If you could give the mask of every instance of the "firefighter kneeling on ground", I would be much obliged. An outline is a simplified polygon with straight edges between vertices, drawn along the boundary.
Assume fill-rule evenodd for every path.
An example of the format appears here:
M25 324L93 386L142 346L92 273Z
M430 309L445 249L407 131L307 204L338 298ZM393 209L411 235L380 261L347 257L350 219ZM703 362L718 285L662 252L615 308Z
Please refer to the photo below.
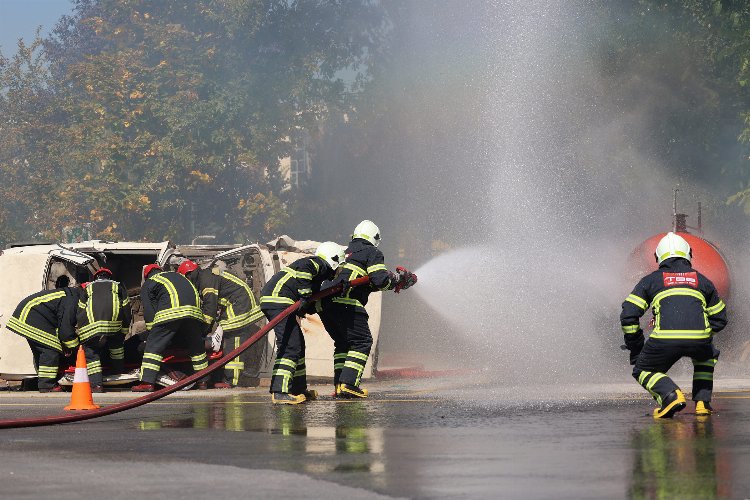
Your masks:
M112 271L107 268L99 268L94 275L94 281L82 284L77 315L78 335L86 357L87 370L92 392L103 393L102 353L106 347L111 363L111 372L122 373L124 368L124 342L132 318L130 302L126 289L120 282L114 281Z
M365 308L370 293L374 291L382 291L394 289L398 292L411 286L416 283L416 275L402 268L397 268L397 273L390 273L385 266L383 253L377 248L381 240L380 229L371 221L365 220L356 226L350 243L345 252L346 259L331 286L343 284L344 289L341 295L323 301L322 309L319 313L324 326L334 341L334 383L336 396L342 398L364 398L368 396L367 390L360 387L361 377L370 354L373 341L368 322L369 316ZM369 284L357 287L348 287L347 283L364 276L370 276Z
M18 305L6 326L11 331L27 339L33 355L33 359L37 372L39 393L64 391L57 383L60 369L60 354L70 355L79 343L75 330L78 293L75 288L68 286L69 278L63 274L55 282L56 289L38 292L23 299Z
M197 290L186 277L176 272L165 272L158 264L150 264L143 269L144 282L140 294L145 322L148 332L141 368L141 383L131 388L135 392L154 392L156 379L161 368L163 354L172 341L177 337L186 345L194 373L208 367L203 337L203 315L199 306L200 302Z
M227 353L238 347L254 333L258 330L257 321L263 317L263 313L257 304L253 293L247 283L229 272L216 270L202 269L193 261L185 260L178 266L178 272L186 277L194 284L201 298L201 307L205 324L205 333L209 336L220 307L219 323L223 333L223 350ZM225 365L223 380L214 384L214 388L229 388L237 386L246 367L239 356ZM257 387L260 374L260 365L263 346L261 342L257 342L249 349L250 353L245 357L255 362L245 374Z
M317 248L314 256L304 257L295 261L274 275L262 289L260 301L262 311L270 321L299 299L300 303L296 315L289 315L275 326L277 355L273 369L270 389L273 403L282 404L296 404L317 398L317 392L307 390L305 359L305 341L297 318L313 312L314 303L309 302L310 296L319 290L323 281L332 279L336 269L344 258L343 247L333 242L324 242Z
M658 270L642 278L623 303L620 319L625 341L625 347L630 350L630 362L634 365L633 376L654 398L661 406L653 411L654 418L669 418L686 407L685 397L680 389L665 373L683 356L691 357L694 366L692 398L695 403L696 415L710 415L712 411L710 403L713 386L713 375L719 352L712 343L713 334L722 330L727 324L726 308L711 281L691 267L692 251L686 240L677 234L670 232L660 240L656 248L655 256L659 266ZM654 328L646 343L638 320L649 308L653 308Z

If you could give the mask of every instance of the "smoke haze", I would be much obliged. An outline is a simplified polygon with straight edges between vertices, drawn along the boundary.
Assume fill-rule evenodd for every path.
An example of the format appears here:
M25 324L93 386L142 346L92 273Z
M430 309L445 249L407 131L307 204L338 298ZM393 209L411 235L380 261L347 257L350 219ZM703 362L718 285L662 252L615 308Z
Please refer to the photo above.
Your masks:
M512 384L558 381L630 381L626 354L620 351L619 305L633 285L624 268L630 251L646 237L671 228L672 188L679 183L681 208L693 224L698 200L703 202L707 239L729 243L723 249L738 270L742 264L730 249L746 238L734 229L742 214L722 202L731 191L714 168L675 161L659 127L660 115L688 105L672 98L670 67L659 73L657 61L641 60L619 67L616 75L602 65L602 47L608 28L590 2L494 1L475 9L453 2L410 5L407 27L397 33L393 71L386 86L390 100L387 131L382 132L383 148L367 151L365 192L359 193L340 222L342 236L362 218L371 218L381 226L387 263L418 266L419 285L400 296L385 295L380 353L407 352L430 367L471 367Z

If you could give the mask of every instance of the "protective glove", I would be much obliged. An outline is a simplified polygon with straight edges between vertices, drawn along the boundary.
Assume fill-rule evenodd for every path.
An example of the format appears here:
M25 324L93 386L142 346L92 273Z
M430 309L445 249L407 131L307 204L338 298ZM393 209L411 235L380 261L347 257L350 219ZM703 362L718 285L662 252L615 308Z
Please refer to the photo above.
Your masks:
M311 304L310 300L306 297L302 297L299 301L299 305L295 314L299 317L303 317L307 314Z
M64 356L65 357L69 357L74 353L75 349L76 348L72 348L66 347L63 343L62 346L62 353Z
M630 357L629 361L631 365L635 365L638 357L644 345L644 338L642 330L640 330L635 334L625 334L624 339L625 345L622 347L630 351Z
M404 267L398 266L396 269L397 273L396 276L398 280L396 284L394 289L395 293L399 293L402 290L407 289L417 283L417 276Z
M351 288L351 282L347 280L346 280L341 283L342 288L341 289L340 295L342 296L346 294Z

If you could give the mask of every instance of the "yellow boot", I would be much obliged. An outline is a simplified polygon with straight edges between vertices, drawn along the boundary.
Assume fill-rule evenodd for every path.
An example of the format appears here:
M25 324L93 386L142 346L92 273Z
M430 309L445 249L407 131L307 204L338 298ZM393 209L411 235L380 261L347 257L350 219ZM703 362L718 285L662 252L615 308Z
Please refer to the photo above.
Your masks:
M712 414L713 410L709 402L700 401L696 401L695 414L698 416L707 416Z
M346 399L367 398L368 396L368 391L360 387L341 383L337 388L337 397Z
M285 393L280 393L272 393L272 402L275 404L298 404L303 403L307 400L304 394L296 395Z
M686 400L683 393L678 389L677 389L666 396L663 400L661 408L654 409L653 418L672 418L674 414L682 410L686 407Z

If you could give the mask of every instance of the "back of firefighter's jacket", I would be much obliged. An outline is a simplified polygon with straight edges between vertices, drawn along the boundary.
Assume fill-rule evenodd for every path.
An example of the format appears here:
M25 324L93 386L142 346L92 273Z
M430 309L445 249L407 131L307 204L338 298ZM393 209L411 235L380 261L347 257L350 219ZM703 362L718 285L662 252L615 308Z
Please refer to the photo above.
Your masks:
M82 286L78 306L77 321L79 338L83 342L95 335L104 334L126 334L131 320L131 311L130 302L127 292L122 284L116 281L104 279L99 279Z
M284 306L292 304L299 299L308 297L320 289L321 283L333 276L333 270L323 258L316 256L311 256L299 259L285 267L271 278L262 289L260 301L262 305L278 304Z
M640 281L622 304L621 323L623 333L628 335L641 333L639 318L652 306L654 317L654 328L650 337L656 339L699 340L710 339L713 333L721 331L727 324L726 308L711 281L702 274L694 270L686 259L672 258L663 261L658 270L644 277Z
M78 344L78 339L75 333L77 296L75 289L71 287L65 287L52 290L46 290L30 295L20 302L6 325L8 329L22 336L58 351L62 351L62 344L69 348L75 348Z
M203 322L203 316L200 306L200 298L194 285L184 276L176 272L166 272L152 273L144 283L141 289L141 298L146 326L149 330L154 325L187 318L193 318Z
M211 326L216 316L220 309L220 324L224 332L242 328L264 317L248 284L235 275L225 271L199 269L193 272L197 274L197 285L201 298L201 307L204 317L204 322Z

